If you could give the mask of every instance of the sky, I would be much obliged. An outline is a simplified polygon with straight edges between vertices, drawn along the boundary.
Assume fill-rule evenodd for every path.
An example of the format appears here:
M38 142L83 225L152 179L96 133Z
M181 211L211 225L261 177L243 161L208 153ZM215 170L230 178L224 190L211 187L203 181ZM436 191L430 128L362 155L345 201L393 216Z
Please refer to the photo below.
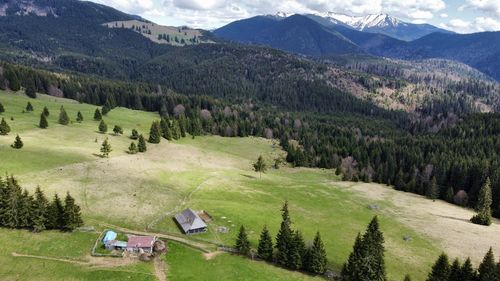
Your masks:
M419 23L427 23L460 33L468 33L484 31L500 31L500 0L91 0L91 1L107 5L128 13L139 15L158 24L178 26L184 25L208 30L217 28L236 20L264 14L275 14L279 12L292 13L309 13L336 12L351 15L361 15L385 13L408 22Z

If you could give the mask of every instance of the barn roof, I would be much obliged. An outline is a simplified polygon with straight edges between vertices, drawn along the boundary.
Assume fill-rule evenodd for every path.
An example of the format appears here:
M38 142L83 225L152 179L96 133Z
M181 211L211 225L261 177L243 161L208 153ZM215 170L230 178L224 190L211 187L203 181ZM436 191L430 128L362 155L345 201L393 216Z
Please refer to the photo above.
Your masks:
M155 241L156 241L156 237L150 236L129 236L129 238L127 244L127 248L147 248L152 247Z
M127 247L127 242L123 241L114 240L110 240L104 243L108 246L119 247Z
M206 228L207 226L199 216L193 210L188 208L189 209L187 209L180 213L175 215L175 218L178 223L186 234L188 231L197 229Z

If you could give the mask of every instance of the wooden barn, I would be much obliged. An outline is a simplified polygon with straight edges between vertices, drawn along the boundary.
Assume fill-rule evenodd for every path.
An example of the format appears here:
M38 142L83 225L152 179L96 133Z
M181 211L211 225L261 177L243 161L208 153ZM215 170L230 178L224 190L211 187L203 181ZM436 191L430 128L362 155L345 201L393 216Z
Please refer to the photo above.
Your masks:
M176 222L184 234L191 234L202 233L207 231L207 226L204 221L200 218L198 214L189 208L174 216Z

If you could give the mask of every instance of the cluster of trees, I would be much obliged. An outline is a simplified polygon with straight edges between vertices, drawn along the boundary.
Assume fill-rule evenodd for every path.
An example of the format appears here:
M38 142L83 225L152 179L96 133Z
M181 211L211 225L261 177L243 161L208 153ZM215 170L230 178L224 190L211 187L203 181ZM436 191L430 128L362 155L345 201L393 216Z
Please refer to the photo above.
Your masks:
M303 270L315 274L323 274L327 269L327 258L325 249L318 231L311 245L307 246L300 231L293 231L291 227L291 221L288 209L288 204L286 201L281 211L283 220L281 224L280 229L276 237L276 243L273 247L273 242L269 231L265 225L260 236L257 252L258 257L266 261L275 263L283 267L294 270ZM247 255L251 252L251 247L244 226L241 226L238 236L236 240L235 248L240 254Z
M457 258L450 264L448 256L446 254L442 253L433 266L431 271L428 276L427 281L500 281L500 262L496 264L494 254L491 248L490 249L477 269L473 268L470 258L466 259L463 265ZM406 277L405 281L410 280L410 277Z
M29 194L27 190L23 190L16 179L12 176L4 178L0 178L0 227L20 229L29 229L38 232L48 229L57 229L65 231L71 231L78 227L83 225L80 208L68 192L63 202L56 194L50 203L43 191L38 187L33 195Z

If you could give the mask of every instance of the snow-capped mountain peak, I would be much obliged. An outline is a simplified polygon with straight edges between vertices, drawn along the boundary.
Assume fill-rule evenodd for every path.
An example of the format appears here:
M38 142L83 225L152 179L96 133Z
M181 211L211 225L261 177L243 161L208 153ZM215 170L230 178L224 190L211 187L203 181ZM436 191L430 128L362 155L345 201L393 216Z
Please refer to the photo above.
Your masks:
M390 16L386 14L372 14L364 16L353 16L331 12L327 12L325 13L320 13L315 15L328 19L335 24L344 24L361 31L368 28L372 28L381 27L381 28L390 26L395 27L401 24L406 24L398 19Z
M290 16L291 14L292 16L292 14L280 11L278 11L274 16L278 18L286 18Z

